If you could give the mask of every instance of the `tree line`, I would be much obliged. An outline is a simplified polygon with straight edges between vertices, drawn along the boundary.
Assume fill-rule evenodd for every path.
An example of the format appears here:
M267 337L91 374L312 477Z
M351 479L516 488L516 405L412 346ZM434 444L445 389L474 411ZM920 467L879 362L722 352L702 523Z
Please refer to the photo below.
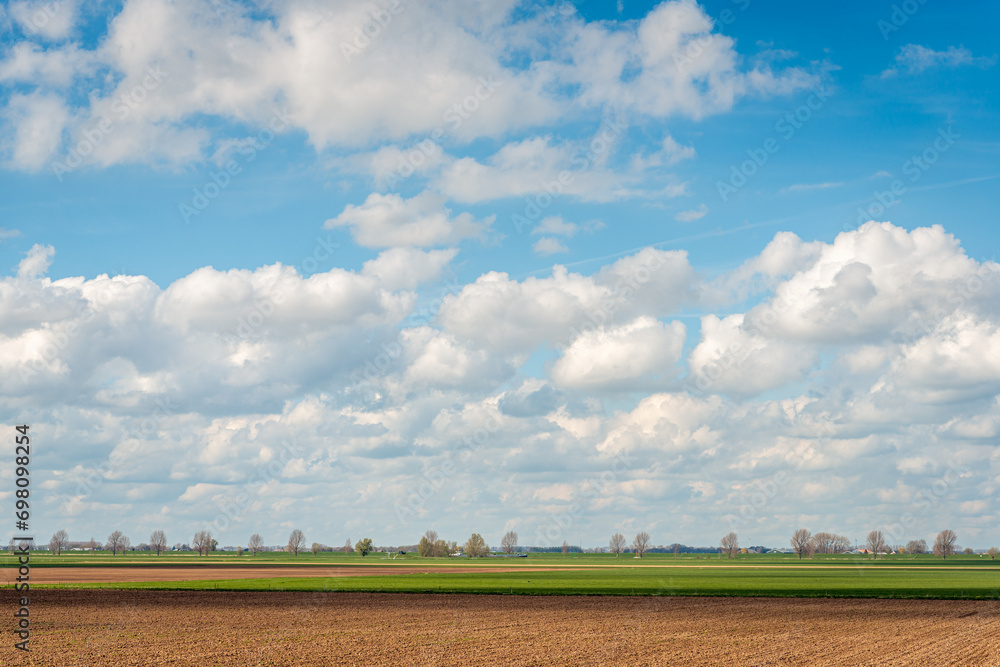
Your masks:
M492 552L481 534L475 533L460 547L457 542L440 539L436 530L427 530L415 547L421 557L445 557L461 553L470 557L486 557ZM800 558L820 554L839 554L851 551L851 541L845 536L824 532L812 533L804 527L795 531L790 539L791 551ZM889 546L882 531L873 530L868 533L865 548L875 558L892 550L897 552L917 555L929 553L926 540L911 540L905 545ZM630 545L620 532L613 533L609 541L609 550L617 558L623 553L630 552L640 559L650 550L650 536L648 532L637 532ZM956 553L957 534L946 528L936 536L930 552L943 559ZM206 556L217 548L218 542L208 530L196 532L192 541L193 549ZM131 544L129 538L120 530L114 530L103 547L114 555L129 550ZM720 540L718 551L732 559L741 553L737 532L730 532ZM302 530L295 529L290 532L285 551L297 556L306 549L306 538ZM371 538L363 538L352 546L350 538L339 551L365 556L375 550ZM167 550L167 538L164 531L156 530L151 534L149 543L141 545L160 555ZM69 547L68 532L59 529L51 538L48 546L57 556ZM500 551L508 556L518 552L518 534L512 530L506 532L501 540ZM255 533L249 537L246 550L255 556L266 548L260 534ZM313 541L311 550L314 555L334 549ZM87 546L93 551L102 546L91 538ZM995 546L986 553L994 560L1000 552ZM561 549L564 554L575 548L564 542ZM236 551L240 555L244 550L241 545ZM674 544L674 553L678 552L678 545Z
M813 534L808 530L803 528L795 531L790 540L792 550L800 559L806 556L811 557L815 554L833 554L846 553L852 550L850 541L846 536L823 532ZM865 549L875 559L892 551L917 555L928 553L927 542L922 539L909 541L905 547L901 545L889 546L882 531L873 529L867 535ZM932 549L933 554L944 559L955 554L957 549L957 535L953 530L945 529L936 536ZM720 540L719 551L731 559L740 553L738 537L735 532L730 532ZM996 547L991 547L987 553L994 560L1000 552ZM965 553L969 554L973 553L971 549L966 549Z

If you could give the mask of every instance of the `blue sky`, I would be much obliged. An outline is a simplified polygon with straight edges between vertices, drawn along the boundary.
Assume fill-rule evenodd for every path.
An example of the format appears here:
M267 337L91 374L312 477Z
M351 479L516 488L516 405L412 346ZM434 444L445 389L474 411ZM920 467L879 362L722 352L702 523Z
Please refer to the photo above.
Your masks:
M5 424L30 422L43 444L34 475L47 494L38 523L82 539L121 528L138 544L159 527L181 542L207 526L226 544L243 544L253 531L279 544L293 527L328 545L367 535L386 545L412 543L429 527L456 541L476 529L493 542L512 528L525 544L575 542L600 546L613 531L649 530L655 543L712 544L732 528L745 540L782 546L798 526L859 537L881 527L899 544L950 527L971 547L996 543L1000 369L995 251L998 180L996 4L848 3L831 12L806 3L710 2L540 4L275 2L257 5L226 1L7 2L0 9L0 309L0 415ZM487 439L467 452L455 447L478 432Z

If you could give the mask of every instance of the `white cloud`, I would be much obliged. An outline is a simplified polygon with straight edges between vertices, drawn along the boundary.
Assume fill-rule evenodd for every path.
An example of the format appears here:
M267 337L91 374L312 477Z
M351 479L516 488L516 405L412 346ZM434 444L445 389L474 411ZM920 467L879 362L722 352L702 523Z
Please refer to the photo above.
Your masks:
M660 3L639 22L620 27L594 23L574 25L566 40L573 61L563 76L581 85L580 102L597 105L610 104L655 116L685 115L696 119L730 109L738 99L750 93L767 94L784 94L817 84L818 78L802 69L790 68L777 75L769 69L755 69L748 72L740 72L733 39L713 32L713 21L697 3L686 1ZM623 75L629 68L637 74L627 80Z
M51 264L52 258L55 253L55 249L51 246L43 246L39 244L34 244L28 252L23 260L19 263L17 273L17 278L37 278L45 274Z
M722 318L709 314L701 319L701 340L689 356L691 375L687 384L700 390L734 395L753 395L800 380L818 363L819 357L815 349L755 335L742 328L744 316L732 315Z
M90 54L73 48L57 49L48 51L33 43L22 42L14 46L5 60L0 61L0 82L35 83L41 82L57 86L68 86L75 75L89 66Z
M572 195L586 201L605 201L627 194L630 181L626 176L615 173L604 166L608 153L595 154L586 147L567 144L554 145L548 137L535 137L505 145L484 163L469 157L454 160L444 167L435 183L436 187L451 199L462 202L473 203L508 197L535 195L550 197Z
M547 234L551 236L544 236L536 241L532 248L536 254L545 257L562 252L569 252L569 248L556 237L561 236L571 240L581 230L589 234L604 228L604 223L599 220L592 220L581 226L572 222L568 222L557 215L550 215L539 222L531 231L531 235Z
M681 222L692 222L705 216L709 210L708 206L703 203L698 208L679 212L675 215L675 219Z
M579 226L574 223L567 222L560 216L549 216L542 219L536 227L532 229L531 234L536 235L544 234L547 235L557 235L572 238L579 231Z
M568 252L568 248L558 239L554 237L543 237L534 243L532 248L535 253L542 256L548 256L559 253L564 253Z
M11 95L6 108L0 114L4 126L0 128L0 156L8 166L34 171L42 168L58 149L62 139L62 134L69 122L70 114L63 101L58 96L37 92Z
M675 366L679 360L686 332L684 325L676 320L667 326L651 317L641 317L633 321L616 327L604 327L584 332L573 341L551 368L552 381L561 386L582 389L597 389L608 388L634 390L668 382L677 374Z
M162 289L144 276L48 279L43 272L52 255L42 246L32 252L21 277L0 278L0 395L13 411L27 411L64 456L53 471L40 516L74 514L72 531L87 534L115 521L140 534L161 526L170 532L210 517L251 479L261 479L248 508L219 538L237 544L250 532L283 533L292 507L309 535L372 532L379 543L402 543L433 520L443 533L465 531L470 520L501 527L513 516L530 536L579 499L589 504L576 524L585 543L599 543L608 530L670 503L683 504L685 513L668 527L698 544L713 544L721 521L777 544L808 515L813 527L851 534L898 519L905 504L949 477L949 502L978 516L976 502L991 495L1000 410L999 269L967 258L960 245L940 228L904 229L875 223L822 244L779 233L761 253L721 279L739 299L753 291L771 314L754 327L748 314L712 310L718 281L694 272L684 253L646 249L583 276L559 267L549 277L518 279L487 273L425 312L414 289L437 279L455 257L453 249L389 248L356 272L337 269L304 278L282 264L247 270L200 269ZM686 308L707 309L690 353L684 345ZM862 514L827 508L831 488L867 509ZM93 490L85 480L116 451L112 472ZM972 521L955 524L969 544L987 537ZM594 496L586 485L610 469L615 477ZM871 301L896 314L892 323L865 309ZM937 518L920 516L911 530L931 532ZM945 309L913 323L907 314L927 311L930 303ZM676 375L685 362L691 372L684 392ZM427 479L439 481L430 497L417 492Z
M770 328L778 335L792 339L818 341L865 341L882 339L890 334L911 335L924 331L926 323L934 321L965 300L958 291L967 280L981 281L980 267L963 252L955 238L938 226L907 231L887 223L871 222L854 231L839 234L833 244L823 246L809 266L776 287L773 298L749 311L748 321L757 322L769 312ZM987 290L976 293L970 302L982 302L999 288L991 285ZM803 247L804 257L812 256L813 248ZM792 256L800 254L790 246ZM987 276L993 272L986 266Z
M404 200L400 195L372 193L360 206L349 205L335 218L326 221L325 228L349 227L357 244L368 247L427 246L453 244L463 239L479 236L493 223L495 215L479 222L466 212L453 217L450 210L444 207L445 198L428 191Z
M377 277L382 286L388 289L413 289L423 283L437 279L448 264L457 254L457 249L434 250L426 252L411 248L391 248L380 253L376 259L364 263L363 274Z
M667 135L662 142L660 149L648 155L641 153L634 155L632 159L632 166L634 170L641 171L658 167L668 167L686 159L692 159L697 155L693 146L684 146L680 144L671 136Z
M75 0L61 0L54 2L47 0L22 0L10 3L8 10L9 16L15 20L23 32L30 36L39 36L49 40L61 40L68 37L74 26L77 10L77 4Z
M83 131L110 117L117 127L92 153L93 166L133 162L179 165L206 159L231 140L235 126L265 126L276 111L285 110L315 149L364 150L383 141L406 142L418 137L463 143L544 126L568 113L578 101L586 110L607 108L659 117L678 114L695 118L726 111L747 94L783 94L815 84L816 77L800 69L742 71L732 39L713 33L711 19L693 2L682 0L661 3L639 22L587 23L572 13L553 12L549 22L514 15L515 2L492 3L488 8L454 0L398 5L368 41L356 43L358 33L372 21L369 6L346 3L321 5L305 0L278 3L259 16L234 3L221 12L211 3L127 0L109 22L106 34L95 44L76 39L77 3L17 2L10 6L10 16L28 27L37 8L59 8L36 33L59 42L40 52L28 41L16 43L0 63L0 79L39 86L23 94L73 101L66 115L72 127L51 123L36 126L40 146L71 149ZM124 115L116 115L122 98L143 85L151 67L165 76ZM659 159L665 166L691 155L693 150L666 138ZM380 150L370 168L381 174L398 156ZM38 169L31 155L15 152L11 163L19 168ZM207 131L200 118L220 118L222 131ZM521 55L532 59L532 67L511 66ZM95 72L109 73L98 81Z
M964 66L975 66L985 69L997 63L997 55L989 57L981 56L973 56L971 51L963 47L950 46L947 50L938 51L916 44L909 44L902 46L895 59L895 66L882 72L882 78L894 76L902 69L909 74L919 74L929 69L942 68L952 68Z
M627 322L642 314L657 317L668 315L681 303L690 298L693 274L685 253L648 248L602 268L597 274L587 277L569 272L557 264L549 278L528 278L521 282L512 280L504 273L492 272L482 275L473 283L466 285L457 296L446 298L439 315L442 328L469 338L479 345L499 350L526 350L543 343L568 344L586 327Z

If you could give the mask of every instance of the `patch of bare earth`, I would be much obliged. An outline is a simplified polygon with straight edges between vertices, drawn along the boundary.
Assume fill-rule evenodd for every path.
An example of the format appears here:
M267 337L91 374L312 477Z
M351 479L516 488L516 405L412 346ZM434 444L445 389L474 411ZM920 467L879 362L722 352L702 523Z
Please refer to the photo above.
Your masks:
M844 600L602 597L555 597L282 592L254 593L32 590L32 636L30 657L13 649L13 632L5 630L0 664L27 665L453 665L483 664L502 665L775 665L834 664L855 665L916 664L1000 666L1000 605L994 602L968 601ZM3 596L9 610L14 608L13 591Z

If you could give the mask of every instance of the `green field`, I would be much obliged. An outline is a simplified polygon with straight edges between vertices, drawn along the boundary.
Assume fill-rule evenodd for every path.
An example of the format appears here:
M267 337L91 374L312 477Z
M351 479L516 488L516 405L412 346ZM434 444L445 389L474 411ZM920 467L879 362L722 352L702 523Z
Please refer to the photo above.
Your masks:
M33 554L32 567L71 566L231 565L316 565L318 569L366 566L385 570L387 575L354 577L288 577L210 581L73 584L73 588L177 590L227 590L376 591L410 593L485 593L535 595L659 595L980 599L1000 599L1000 562L977 556L957 556L944 560L930 556L894 556L878 560L846 555L798 559L790 555L745 555L733 560L704 555L651 554L640 560L603 554L532 554L527 558L433 559L407 555L390 560L383 554L358 555L265 553L256 557L219 554L203 557L192 554L148 554L131 552L124 555L67 553L60 556ZM455 567L525 567L552 566L554 571L456 572ZM415 574L390 574L398 568L419 566L424 572ZM7 555L0 557L0 567L12 567L14 559Z

